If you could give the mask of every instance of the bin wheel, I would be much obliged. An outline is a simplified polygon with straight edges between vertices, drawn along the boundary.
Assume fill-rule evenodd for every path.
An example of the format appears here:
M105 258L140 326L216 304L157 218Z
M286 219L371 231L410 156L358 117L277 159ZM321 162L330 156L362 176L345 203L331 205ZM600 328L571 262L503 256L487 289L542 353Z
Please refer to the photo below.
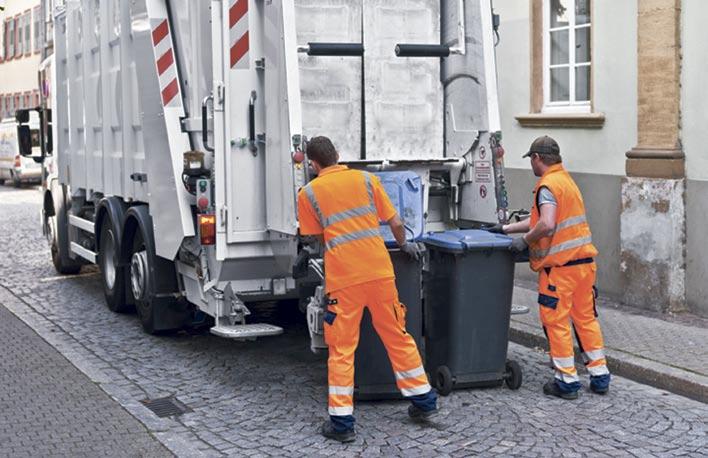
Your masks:
M522 371L521 366L517 362L509 359L506 363L506 372L504 380L508 388L515 390L519 389L522 384Z
M446 396L450 394L452 390L454 383L451 371L447 366L441 366L436 369L435 377L435 381L436 387L438 391L441 395Z

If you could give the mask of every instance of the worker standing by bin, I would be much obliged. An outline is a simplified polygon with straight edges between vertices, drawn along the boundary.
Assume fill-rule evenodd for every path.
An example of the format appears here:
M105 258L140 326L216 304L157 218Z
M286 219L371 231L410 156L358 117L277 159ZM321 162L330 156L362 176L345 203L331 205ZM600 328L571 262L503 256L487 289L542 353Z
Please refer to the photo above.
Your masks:
M610 376L606 363L603 340L595 306L596 292L595 286L596 266L594 259L598 252L592 243L590 230L581 193L571 176L563 167L559 147L556 141L547 135L535 140L524 157L530 157L533 172L539 179L533 192L534 198L530 219L507 225L497 225L490 231L506 233L526 233L522 237L516 238L511 245L512 251L520 253L528 248L531 269L539 273L539 303L540 317L549 342L550 351L555 371L555 380L546 383L543 388L544 393L565 399L576 399L581 385L574 365L574 354L569 317L590 377L590 389L597 394L606 394L609 390Z
M437 395L430 387L415 340L405 330L405 306L399 302L391 260L379 230L379 221L387 221L401 250L416 259L420 257L418 245L406 241L404 225L377 178L372 174L347 168L338 164L339 156L331 141L325 137L315 137L308 143L307 155L318 177L302 189L298 196L298 211L301 236L318 236L325 248L325 283L328 296L328 307L324 317L325 340L329 347L328 370L329 395L328 400L330 420L323 425L322 435L343 442L355 440L353 409L354 379L354 355L359 341L360 323L365 306L369 308L374 327L385 345L402 395L413 402L407 411L413 419L429 419L437 412Z

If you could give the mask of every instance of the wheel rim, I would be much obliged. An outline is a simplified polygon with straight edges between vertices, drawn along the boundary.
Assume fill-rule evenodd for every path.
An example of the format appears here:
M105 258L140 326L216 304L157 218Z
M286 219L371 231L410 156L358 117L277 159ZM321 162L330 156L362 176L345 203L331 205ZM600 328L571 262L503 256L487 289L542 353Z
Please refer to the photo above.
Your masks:
M115 242L112 231L108 230L103 237L102 244L102 266L105 282L108 289L112 290L115 284L116 277L115 258Z
M131 259L131 267L130 271L131 275L131 287L133 295L136 300L140 300L144 299L146 289L147 277L147 255L145 250L134 253Z

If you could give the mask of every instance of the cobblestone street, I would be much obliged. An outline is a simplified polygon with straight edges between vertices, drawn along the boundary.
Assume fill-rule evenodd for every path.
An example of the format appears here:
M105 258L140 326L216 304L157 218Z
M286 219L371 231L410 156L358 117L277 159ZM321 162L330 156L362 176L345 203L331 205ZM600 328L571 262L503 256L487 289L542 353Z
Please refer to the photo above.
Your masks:
M112 437L108 454L166 454L153 437L178 456L472 456L476 455L531 456L704 456L708 447L707 429L708 405L615 376L609 396L601 397L584 390L579 400L572 402L546 398L540 387L551 374L545 353L512 344L509 357L522 363L525 384L516 392L506 388L458 391L441 399L442 414L434 424L424 426L407 421L404 402L370 402L356 404L359 437L355 443L345 446L325 440L317 432L326 415L326 358L310 354L307 330L299 312L272 305L256 309L251 321L268 321L285 326L286 332L281 336L243 343L214 337L205 330L158 337L144 334L135 315L116 315L106 308L96 267L85 267L79 275L62 277L55 273L39 222L41 195L35 188L18 190L0 185L0 318L4 326L9 318L2 305L22 320L84 374L74 374L82 379L54 374L54 366L47 365L44 376L51 377L56 397L82 382L92 386L84 391L86 397L101 395L96 385L124 408L121 420L112 413L118 406L106 406L104 422L134 422L123 434ZM32 384L25 378L0 377L0 455L47 455L48 442L66 440L52 433L55 425L50 418L28 430L26 420L36 417L42 406L33 399L47 396L48 384ZM139 401L173 395L193 410L178 417L159 419ZM61 415L61 422L76 425L74 441L92 426L80 409L66 412L48 411L44 415ZM2 370L30 357L15 344L4 347ZM150 445L133 452L141 440ZM16 439L21 425L25 440ZM125 415L125 409L145 426ZM43 377L42 371L33 371L34 376ZM43 342L35 348L43 352ZM13 386L22 379L23 387Z

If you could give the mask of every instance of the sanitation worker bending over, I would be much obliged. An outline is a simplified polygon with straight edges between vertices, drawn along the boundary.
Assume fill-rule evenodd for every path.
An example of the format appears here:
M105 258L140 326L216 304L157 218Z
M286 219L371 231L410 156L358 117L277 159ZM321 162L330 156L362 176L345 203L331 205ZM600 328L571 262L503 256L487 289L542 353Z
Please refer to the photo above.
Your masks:
M512 224L495 226L491 231L506 233L526 232L523 236L514 240L511 251L522 252L528 247L531 269L539 273L539 302L540 318L549 342L550 351L555 371L555 379L545 384L543 390L545 394L567 399L576 399L581 386L574 364L574 354L569 317L590 377L590 390L598 394L605 394L609 391L610 377L604 353L603 339L595 307L595 293L596 265L593 258L599 253L593 245L582 196L575 182L563 167L558 144L551 137L545 136L535 140L524 157L530 157L533 172L539 179L534 190L534 199L530 219Z
M307 155L318 177L302 189L298 196L298 210L301 235L319 236L324 244L325 282L329 300L324 324L325 340L329 346L328 373L329 394L328 401L330 420L323 425L322 435L343 442L355 440L353 409L354 377L354 355L359 341L360 325L364 307L369 308L374 326L385 346L393 367L398 388L412 403L408 410L409 417L416 419L428 419L437 413L437 395L430 387L415 341L405 330L405 306L399 302L392 263L379 230L380 221L387 221L401 249L416 260L421 256L417 245L406 241L404 226L377 177L369 173L351 169L338 164L339 156L331 141L325 137L315 137L308 144Z

